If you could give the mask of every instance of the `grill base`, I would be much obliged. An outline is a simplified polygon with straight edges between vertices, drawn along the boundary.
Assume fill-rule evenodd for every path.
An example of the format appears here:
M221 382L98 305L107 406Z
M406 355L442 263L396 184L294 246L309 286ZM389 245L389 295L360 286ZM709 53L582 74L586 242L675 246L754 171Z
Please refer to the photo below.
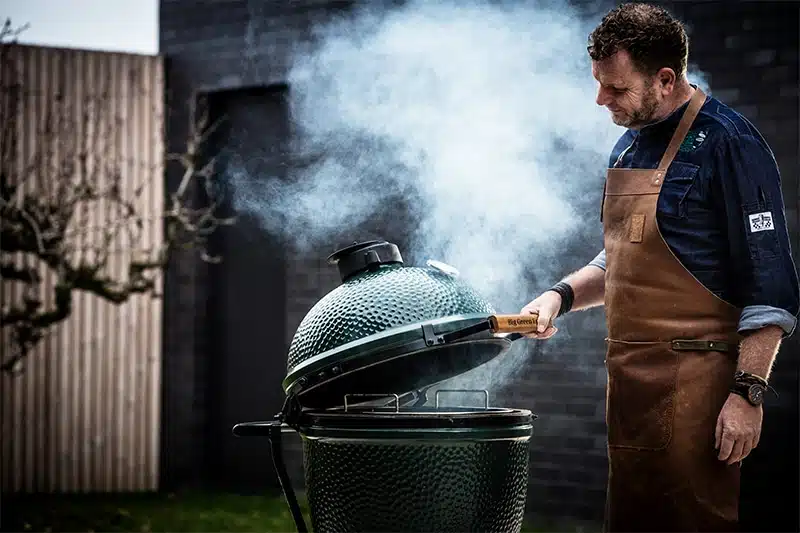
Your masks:
M385 440L321 439L304 437L304 466L313 530L319 533L368 532L517 532L521 530L527 493L529 451L529 437L483 441L477 440Z

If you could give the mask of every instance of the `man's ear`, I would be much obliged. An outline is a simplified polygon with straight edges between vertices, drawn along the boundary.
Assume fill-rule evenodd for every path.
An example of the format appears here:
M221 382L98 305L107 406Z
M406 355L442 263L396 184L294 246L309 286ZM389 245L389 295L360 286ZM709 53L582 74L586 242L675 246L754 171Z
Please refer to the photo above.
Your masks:
M665 67L659 70L656 76L657 76L659 88L666 94L671 93L675 86L677 78L674 71L670 68Z

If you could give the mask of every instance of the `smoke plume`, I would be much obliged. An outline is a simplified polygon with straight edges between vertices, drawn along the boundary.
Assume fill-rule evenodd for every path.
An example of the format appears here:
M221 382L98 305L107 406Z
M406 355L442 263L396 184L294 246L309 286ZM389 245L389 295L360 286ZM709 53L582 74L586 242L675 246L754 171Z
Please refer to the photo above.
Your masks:
M231 173L237 209L256 215L267 230L290 235L298 247L327 246L344 228L366 223L377 215L389 213L390 223L384 237L392 242L394 232L410 237L411 249L402 249L403 255L441 260L458 268L463 278L489 299L500 313L515 313L542 289L590 260L602 247L599 212L604 172L612 146L623 130L612 123L607 110L595 104L596 88L586 50L588 34L599 19L584 19L581 13L560 2L501 3L450 1L413 1L392 9L361 9L316 27L313 43L296 49L289 73L294 152L307 155L313 163L294 170L291 181L255 180L243 173ZM512 375L523 358L516 349L502 364L486 368L492 382ZM392 224L393 211L409 213Z

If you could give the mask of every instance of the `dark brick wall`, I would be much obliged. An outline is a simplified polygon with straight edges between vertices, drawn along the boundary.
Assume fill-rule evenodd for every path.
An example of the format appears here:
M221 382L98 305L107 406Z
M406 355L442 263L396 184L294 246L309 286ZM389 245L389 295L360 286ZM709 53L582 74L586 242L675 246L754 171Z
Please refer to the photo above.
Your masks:
M529 362L512 384L493 392L492 404L529 408L539 415L531 448L530 512L536 514L599 521L603 510L606 467L604 420L604 325L602 309L565 317L561 328L570 338L527 346ZM690 61L704 72L714 93L753 120L772 146L782 171L787 212L796 260L800 243L798 220L798 24L800 4L796 2L683 2L664 3L690 24L692 44ZM161 51L169 58L169 136L173 148L179 144L186 119L186 102L196 92L285 83L286 52L290 44L307 37L311 23L347 7L350 2L300 1L286 2L244 1L161 0ZM202 305L207 298L208 268L189 254L177 255L167 275L165 332L163 474L165 488L201 483L204 429L207 403L207 341L202 331L210 327ZM783 522L764 522L761 529L782 530L799 497L775 489L776 480L797 487L797 437L798 336L784 343L773 381L781 396L766 409L764 437L752 460L746 461L744 499L766 507L765 517L782 515ZM324 263L323 253L315 257L286 250L286 343L311 305L338 283L337 273ZM297 487L302 487L299 466L299 439L292 437L289 451ZM575 255L569 267L578 267L594 253L594 247L582 256ZM610 3L582 2L596 14Z
M160 51L167 57L168 145L170 151L183 152L190 118L189 109L200 96L253 87L267 87L284 84L286 77L285 58L289 43L307 38L311 23L351 4L343 1L322 2L311 0L287 2L175 0L160 1ZM174 255L166 276L165 287L163 420L161 474L161 486L167 490L215 484L210 466L216 462L211 456L220 444L207 441L216 432L212 429L215 398L213 390L214 376L208 375L220 364L211 359L226 356L212 346L212 330L216 327L208 308L214 269L221 267L204 263L192 251L179 251ZM314 303L338 283L338 272L324 262L324 256L307 256L286 247L283 251L285 272L279 283L285 283L286 299L274 304L286 307L286 335L274 344L282 349L271 356L280 358L300 321ZM287 450L294 478L300 475L299 439L289 436ZM167 170L168 189L173 191L180 179L180 169L173 167ZM271 466L267 445L263 443L260 461ZM281 408L277 403L262 415L268 419ZM265 382L272 382L276 376L265 376ZM269 283L275 280L263 279L253 283Z

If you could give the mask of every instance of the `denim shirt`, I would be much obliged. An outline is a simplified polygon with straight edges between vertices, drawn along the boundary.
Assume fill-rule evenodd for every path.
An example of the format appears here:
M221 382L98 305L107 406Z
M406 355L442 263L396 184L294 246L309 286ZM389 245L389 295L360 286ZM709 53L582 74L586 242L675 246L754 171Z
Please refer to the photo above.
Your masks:
M773 153L760 133L746 118L713 97L708 97L667 172L657 204L657 221L664 240L686 269L708 289L722 299L741 309L738 331L756 330L767 325L779 325L788 337L795 329L800 301L797 272L792 258L779 171ZM661 121L647 126L638 131L628 130L619 140L612 151L609 166L621 168L656 169L688 103ZM588 264L605 269L605 249Z

